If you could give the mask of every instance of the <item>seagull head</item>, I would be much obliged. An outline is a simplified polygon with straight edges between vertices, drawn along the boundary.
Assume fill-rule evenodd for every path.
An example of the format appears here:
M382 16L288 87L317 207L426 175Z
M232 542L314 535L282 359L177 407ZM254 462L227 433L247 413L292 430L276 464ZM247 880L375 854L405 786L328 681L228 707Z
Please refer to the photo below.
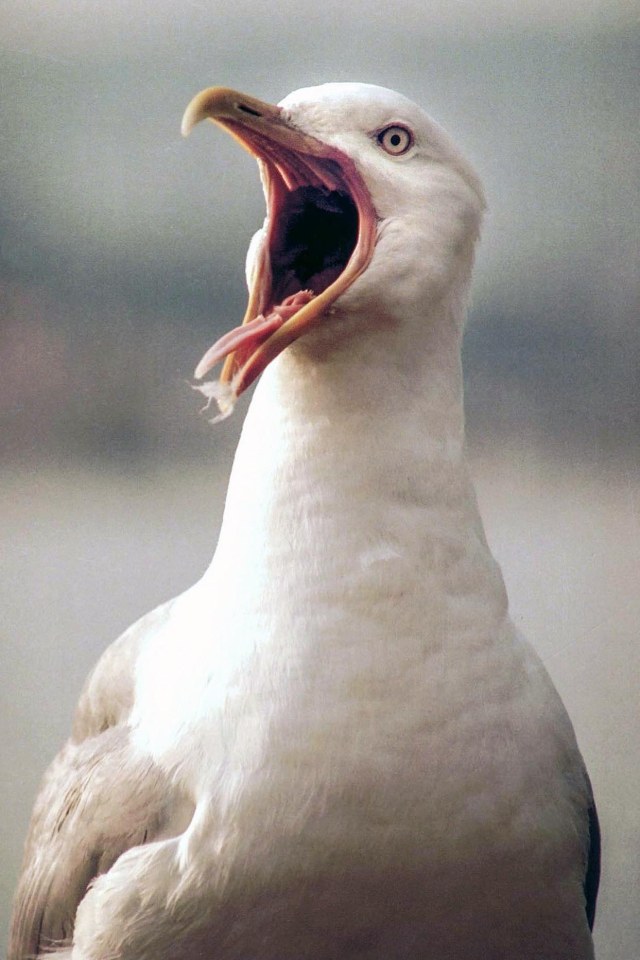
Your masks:
M442 128L408 98L385 88L359 83L332 83L293 92L276 106L224 87L207 88L192 99L183 116L182 131L185 137L200 120L209 119L229 133L258 160L267 206L265 225L252 239L247 264L249 301L242 325L219 339L201 359L194 374L200 380L219 362L225 360L219 381L198 388L217 401L222 417L230 413L236 400L278 354L337 310L372 310L384 314L387 301L394 301L390 312L410 313L415 304L436 299L454 279L458 265L470 264L484 206L481 182Z

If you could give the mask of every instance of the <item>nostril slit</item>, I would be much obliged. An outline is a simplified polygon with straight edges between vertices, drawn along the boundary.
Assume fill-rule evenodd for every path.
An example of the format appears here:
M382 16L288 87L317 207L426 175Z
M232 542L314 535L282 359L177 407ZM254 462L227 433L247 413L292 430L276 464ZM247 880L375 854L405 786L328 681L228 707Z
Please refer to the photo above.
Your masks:
M260 112L241 103L237 104L237 109L243 112L256 117L261 117L262 115Z

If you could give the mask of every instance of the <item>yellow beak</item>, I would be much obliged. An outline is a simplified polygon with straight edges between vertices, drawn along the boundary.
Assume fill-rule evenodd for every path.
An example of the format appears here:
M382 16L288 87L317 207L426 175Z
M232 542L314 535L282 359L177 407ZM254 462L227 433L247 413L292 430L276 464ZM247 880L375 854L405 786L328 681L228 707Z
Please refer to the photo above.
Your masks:
M258 160L262 168L267 197L268 228L266 241L259 251L243 326L222 338L205 354L195 370L195 378L202 378L217 361L227 357L219 382L230 386L231 402L251 384L271 361L294 340L320 321L328 308L368 266L376 246L377 218L366 185L351 159L340 150L302 131L289 122L281 108L227 88L215 87L200 92L187 107L182 122L182 133L186 136L202 119L209 119L225 129ZM278 280L272 269L272 253L275 246L282 246L283 220L295 192L310 189L325 197L332 195L346 197L357 212L357 234L350 255L337 276L320 289L291 290L282 303L277 302Z

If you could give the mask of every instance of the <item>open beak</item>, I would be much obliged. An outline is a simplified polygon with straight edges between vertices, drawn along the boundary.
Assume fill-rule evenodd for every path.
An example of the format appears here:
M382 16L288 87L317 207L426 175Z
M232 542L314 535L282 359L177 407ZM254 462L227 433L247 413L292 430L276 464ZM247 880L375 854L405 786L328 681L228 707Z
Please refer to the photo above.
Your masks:
M197 123L208 118L224 128L258 160L262 172L267 204L266 238L257 252L244 324L222 337L208 350L196 368L195 377L201 380L218 361L225 360L219 382L198 387L205 395L217 401L222 417L230 413L237 398L284 348L320 321L329 307L369 265L376 242L376 214L367 189L352 160L340 150L306 134L288 122L282 109L226 88L216 87L202 91L191 101L183 117L182 132L186 137Z

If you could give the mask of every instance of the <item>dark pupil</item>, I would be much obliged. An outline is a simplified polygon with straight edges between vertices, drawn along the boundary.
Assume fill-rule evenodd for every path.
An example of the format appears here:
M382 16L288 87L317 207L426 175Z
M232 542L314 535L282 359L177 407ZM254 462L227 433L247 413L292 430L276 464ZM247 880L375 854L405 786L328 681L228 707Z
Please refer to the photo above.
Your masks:
M399 146L401 142L401 138L400 138L399 134L393 134L391 137L391 144L395 147Z

